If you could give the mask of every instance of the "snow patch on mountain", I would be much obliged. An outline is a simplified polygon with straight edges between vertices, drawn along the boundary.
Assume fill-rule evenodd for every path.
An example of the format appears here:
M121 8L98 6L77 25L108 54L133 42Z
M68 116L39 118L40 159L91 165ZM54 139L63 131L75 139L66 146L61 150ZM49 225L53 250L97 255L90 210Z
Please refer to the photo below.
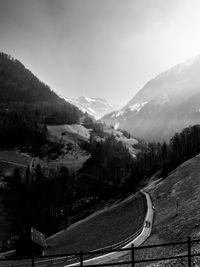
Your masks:
M84 110L88 111L87 110L91 112L91 114L97 114L97 112L96 112L91 108L90 107Z
M88 103L95 102L95 99L84 96L79 97L77 100L79 103Z
M142 103L137 103L131 106L129 106L129 110L131 111L135 111L139 112L142 108L144 105L148 103L148 101L146 101Z
M118 117L123 115L125 111L123 110L118 111L115 115L114 113L112 117Z
M119 127L119 122L115 124L114 128L116 131Z
M90 98L85 96L82 96L77 99L71 99L64 97L64 98L66 101L71 103L78 107L78 108L84 112L86 112L90 115L94 117L96 118L94 119L99 119L105 115L121 108L120 106L110 104L104 99L97 97Z
M141 103L136 103L132 105L128 106L124 109L124 108L118 111L113 113L111 116L111 118L115 118L125 115L127 113L135 111L133 112L139 112L148 102L149 101L145 101Z

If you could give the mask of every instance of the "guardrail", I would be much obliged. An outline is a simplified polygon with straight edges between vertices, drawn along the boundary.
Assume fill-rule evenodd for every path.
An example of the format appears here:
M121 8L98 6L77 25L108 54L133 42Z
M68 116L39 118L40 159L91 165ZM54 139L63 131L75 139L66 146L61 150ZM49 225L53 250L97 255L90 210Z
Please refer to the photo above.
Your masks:
M137 237L138 237L143 230L145 223L146 219L146 215L144 221L142 225L135 233L123 240L114 244L106 246L102 248L94 250L91 251L86 254L80 251L79 258L77 258L77 255L73 256L69 256L71 257L67 259L68 266L69 264L73 265L78 262L81 257L85 258L84 259L84 261L91 260L99 256L106 256L106 254L113 253L115 252L112 250L117 250L122 248L131 242ZM54 264L54 261L61 261L64 259L61 257L57 259L51 259L51 266L57 266L52 264ZM147 209L147 200L145 196L145 209ZM145 195L144 192L141 191L141 194ZM82 255L81 253L83 253L83 257ZM66 261L66 259L63 260Z
M73 265L71 264L78 263L82 257L84 261L89 259L91 260L95 257L101 256L102 255L121 251L122 246L123 247L132 241L142 232L144 225L143 223L143 225L140 229L132 235L125 239L119 242L112 245L106 246L102 248L90 251L85 253L81 251L80 253L71 255L72 254L65 255L61 254L63 255L51 256L44 256L49 258L47 259L42 260L38 261L35 261L35 265L33 266L43 267L47 267L47 263L50 266L58 266L58 264ZM123 249L126 250L126 249L127 248Z

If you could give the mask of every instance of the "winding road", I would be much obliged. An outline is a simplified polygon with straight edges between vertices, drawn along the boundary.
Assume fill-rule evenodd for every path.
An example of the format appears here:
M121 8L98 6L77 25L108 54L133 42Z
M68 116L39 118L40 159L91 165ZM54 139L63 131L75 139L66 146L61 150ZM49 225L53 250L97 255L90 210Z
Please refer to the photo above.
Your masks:
M144 222L143 227L143 228L140 234L123 247L124 248L129 248L132 244L136 247L140 246L141 244L145 242L148 237L150 236L153 222L153 216L154 214L152 202L149 194L141 190L141 194L142 193L145 195L147 203L147 211ZM121 251L123 252L114 252L100 256L90 259L83 261L83 264L92 265L97 264L101 264L110 262L117 259L122 256L127 252ZM73 263L75 264L66 265L63 267L76 266L80 264L81 263ZM148 227L146 227L146 221L150 222L150 226Z
M133 243L136 248L146 241L146 239L150 236L153 222L153 207L149 194L143 191L140 192L145 195L147 203L147 211L142 228L138 230L138 236L137 233L136 233L125 240L117 244L114 244L114 246L117 245L116 248L122 247L123 248L129 248ZM123 251L121 252L115 252L99 256L91 259L85 260L83 261L83 265L88 265L101 264L115 261L122 256L127 253L127 251ZM48 265L51 264L51 266L64 266L62 267L79 266L81 262L78 262L71 264L70 263L66 265L66 257L61 256L61 257L56 258L52 259L37 259L35 262L35 266L38 267L50 266ZM150 226L146 228L146 221L150 222ZM25 266L22 262L22 264L19 263L16 265L21 266ZM104 251L105 248L100 249ZM117 246L120 245L121 243L121 246ZM131 195L130 198L132 197Z

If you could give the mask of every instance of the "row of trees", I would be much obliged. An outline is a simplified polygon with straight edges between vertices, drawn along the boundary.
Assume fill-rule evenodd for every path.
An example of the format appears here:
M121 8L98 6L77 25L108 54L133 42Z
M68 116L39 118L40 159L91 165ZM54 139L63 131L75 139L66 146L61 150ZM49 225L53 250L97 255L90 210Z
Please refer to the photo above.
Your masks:
M131 175L134 161L127 148L122 143L117 141L114 136L110 136L104 141L97 142L93 139L91 139L89 152L90 151L91 155L90 159L85 163L83 167L79 172L78 178L79 190L79 194L82 196L90 196L102 198L108 198L117 193L125 182Z
M30 145L28 144L37 145L35 144L40 145L44 143L46 139L47 130L46 126L38 121L38 117L33 113L25 112L23 112L27 110L22 110L17 112L1 113L0 116L0 147L11 147L17 145Z
M95 122L91 117L87 116L86 116L83 121L82 123L83 125L84 126L89 129L92 129L92 133L90 134L96 135L100 137L105 137L104 127L105 125L99 122Z
M187 160L199 153L200 153L200 126L198 125L185 128L182 132L176 134L172 137L168 143L164 142L165 143L144 143L142 147L142 153L137 154L137 159L134 164L134 173L133 177L140 177L140 179L146 178L156 172L156 171L161 170L161 175L164 177L182 163Z
M12 222L12 233L19 233L28 226L32 226L48 235L58 231L60 225L67 226L68 220L67 222L68 217L72 210L72 204L74 201L74 183L66 167L63 167L56 173L53 178L49 179L43 175L38 164L36 171L36 179L28 182L22 181L22 178L18 169L15 169L13 176L6 180L7 186L4 192L5 196L4 200L7 211Z

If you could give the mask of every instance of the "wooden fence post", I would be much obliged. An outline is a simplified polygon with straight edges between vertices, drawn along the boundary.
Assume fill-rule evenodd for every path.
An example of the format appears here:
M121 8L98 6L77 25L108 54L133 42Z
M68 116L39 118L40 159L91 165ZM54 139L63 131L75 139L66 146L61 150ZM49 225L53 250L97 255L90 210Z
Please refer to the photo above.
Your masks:
M134 249L134 245L132 242L131 248L131 252L132 258L131 256L132 260L132 267L136 266L135 265L135 260Z
M80 266L83 266L83 251L81 249L80 254Z
M188 248L188 267L191 267L192 266L191 259L191 239L189 236L187 240Z

